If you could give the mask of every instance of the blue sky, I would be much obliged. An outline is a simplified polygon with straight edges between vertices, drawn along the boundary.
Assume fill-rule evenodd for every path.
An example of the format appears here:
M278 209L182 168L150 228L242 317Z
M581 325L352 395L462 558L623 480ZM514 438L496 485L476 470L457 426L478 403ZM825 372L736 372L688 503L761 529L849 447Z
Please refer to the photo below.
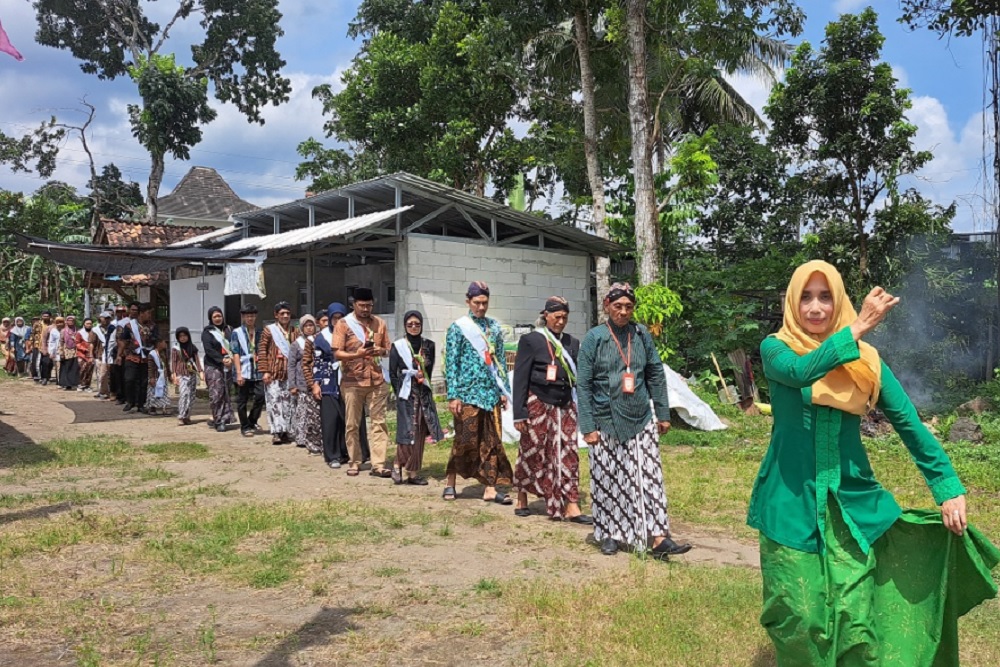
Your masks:
M248 124L234 108L214 102L220 117L204 129L205 140L193 149L190 162L168 161L161 194L167 194L192 165L215 167L242 197L264 207L301 196L305 185L294 180L297 143L311 136L322 138L321 106L310 97L311 88L320 83L338 83L340 73L347 68L359 45L346 36L348 24L355 14L358 0L282 0L285 34L278 44L294 89L289 104L266 110L264 127ZM891 64L902 84L912 89L914 106L908 117L918 126L917 147L935 152L935 160L907 183L942 204L958 201L959 213L955 226L959 232L991 228L979 196L981 170L983 90L981 43L974 39L941 40L927 31L911 32L896 22L899 12L897 0L799 0L808 16L804 38L818 46L826 24L844 12L856 12L871 4L879 12L886 39L883 56ZM0 20L26 61L20 63L0 53L0 129L9 134L21 134L52 114L68 122L80 122L77 100L84 96L98 109L90 140L98 165L114 161L127 176L144 186L149 169L147 156L130 135L125 106L136 98L128 81L107 82L82 73L70 53L34 44L34 13L28 0L0 0ZM75 140L66 142L56 176L82 189L87 181L86 157ZM733 83L759 109L766 102L769 85L738 76ZM0 166L0 188L31 191L41 184L37 177L15 174ZM180 56L190 53L186 46L198 37L196 24L175 30L172 42ZM174 0L145 3L159 18L173 10Z

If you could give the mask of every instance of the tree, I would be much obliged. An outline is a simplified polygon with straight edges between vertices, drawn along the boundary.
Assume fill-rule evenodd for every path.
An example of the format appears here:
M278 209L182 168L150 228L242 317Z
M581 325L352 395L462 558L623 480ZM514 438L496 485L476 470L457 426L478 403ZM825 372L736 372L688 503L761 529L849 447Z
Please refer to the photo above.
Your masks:
M926 27L943 35L954 34L961 36L969 36L987 26L989 20L997 15L998 8L995 0L900 0L903 13L900 20L912 28Z
M323 102L327 135L350 146L347 153L319 153L314 139L303 146L319 165L327 160L341 174L372 170L379 173L407 170L483 197L489 180L500 198L509 190L529 155L508 125L518 106L517 57L505 48L521 42L511 38L511 24L489 14L489 8L477 2L388 3L381 0L366 0L359 8L351 33L366 38L361 50L343 76L344 89L335 94L329 84L315 88L314 95ZM364 165L363 169L346 169L345 157ZM313 164L302 167L315 178Z
M144 200L138 183L123 180L121 172L117 166L112 163L103 167L101 173L89 182L88 186L91 190L90 197L93 203L95 218L102 218L117 219L129 218L135 215L142 205Z
M37 172L40 177L47 178L54 172L56 165L55 161L59 150L59 144L65 135L65 131L57 125L55 116L43 123L32 133L19 137L12 137L0 131L0 164L7 164L13 172Z
M284 63L274 45L283 32L276 0L181 0L165 27L150 21L140 0L100 1L33 0L38 22L37 41L41 44L70 51L81 63L81 70L105 80L128 75L135 82L142 105L130 105L129 112L133 134L151 156L151 169L146 194L149 220L156 221L157 199L167 153L178 159L188 159L190 148L202 140L199 126L213 120L216 114L208 105L208 87L211 83L216 100L234 104L250 122L264 123L261 114L264 105L287 101L291 82L280 73ZM191 65L175 65L174 55L161 52L175 25L197 15L203 34L202 42L191 45Z
M876 13L869 8L859 15L845 15L827 26L824 47L818 52L805 42L795 52L785 80L773 89L766 111L773 124L768 138L773 146L783 151L798 165L800 177L806 182L801 192L827 213L827 220L817 224L837 232L856 253L857 263L845 277L855 289L868 282L871 271L870 237L874 211L888 188L898 177L913 173L932 159L929 151L915 151L912 144L917 128L904 115L911 105L908 89L898 89L889 64L879 60L883 37L878 29Z

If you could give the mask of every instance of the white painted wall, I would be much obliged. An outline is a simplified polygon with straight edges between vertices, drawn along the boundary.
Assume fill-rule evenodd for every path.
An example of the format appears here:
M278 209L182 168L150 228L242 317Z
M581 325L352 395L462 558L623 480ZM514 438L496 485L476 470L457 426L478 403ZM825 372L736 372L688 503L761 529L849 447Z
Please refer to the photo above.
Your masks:
M169 333L171 346L174 341L174 333L179 326L187 326L191 332L193 341L202 353L201 333L207 323L207 309L213 305L223 306L224 300L224 275L218 274L204 277L177 279L170 281L170 329ZM209 291L197 291L197 284L203 281L209 283Z
M555 251L503 247L411 235L399 247L401 270L397 270L397 318L410 309L420 310L425 316L424 334L436 342L440 356L444 350L444 341L449 325L467 312L464 296L470 281L484 280L491 287L491 302L488 314L509 327L534 323L547 297L558 294L570 302L571 311L567 332L580 339L590 327L590 261L588 256ZM436 375L444 365L438 361ZM397 331L403 328L397 321Z

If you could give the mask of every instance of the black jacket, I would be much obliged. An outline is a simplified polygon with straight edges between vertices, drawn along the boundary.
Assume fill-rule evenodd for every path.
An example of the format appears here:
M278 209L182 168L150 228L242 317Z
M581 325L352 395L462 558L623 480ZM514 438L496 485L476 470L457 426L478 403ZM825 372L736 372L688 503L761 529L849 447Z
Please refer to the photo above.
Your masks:
M568 406L572 400L572 390L567 373L558 359L554 363L545 335L538 330L520 337L514 369L513 392L513 415L515 420L527 419L527 402L529 392L536 395L538 399L547 404L562 407ZM568 334L564 333L559 337L565 352L576 362L580 348L580 342ZM557 366L556 382L547 382L547 367L553 363Z

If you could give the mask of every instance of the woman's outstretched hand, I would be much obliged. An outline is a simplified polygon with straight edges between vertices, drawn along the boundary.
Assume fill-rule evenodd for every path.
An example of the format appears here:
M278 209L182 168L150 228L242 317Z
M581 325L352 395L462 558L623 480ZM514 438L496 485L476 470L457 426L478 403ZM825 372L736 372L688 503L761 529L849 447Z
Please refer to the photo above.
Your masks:
M900 299L890 294L880 287L874 287L864 300L858 317L850 326L855 341L859 340L865 335L871 331L883 320L890 310L898 304Z
M959 536L963 535L968 525L967 520L965 495L960 495L956 497L946 501L941 505L942 519L945 527L950 531Z

